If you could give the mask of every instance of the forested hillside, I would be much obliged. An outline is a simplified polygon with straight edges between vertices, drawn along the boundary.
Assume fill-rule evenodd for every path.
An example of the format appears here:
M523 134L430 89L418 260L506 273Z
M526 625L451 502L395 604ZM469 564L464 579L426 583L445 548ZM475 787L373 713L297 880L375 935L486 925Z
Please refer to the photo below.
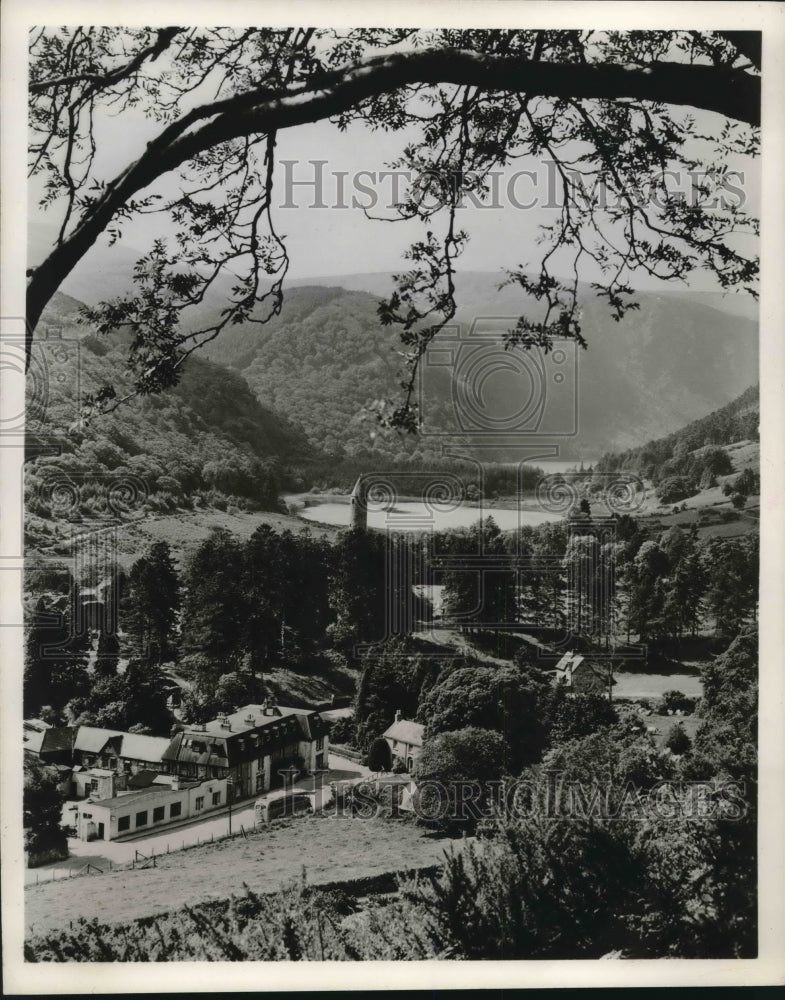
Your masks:
M65 517L77 510L61 510L47 483L67 473L78 486L80 513L100 512L106 502L101 477L131 475L140 480L140 509L162 511L191 506L225 506L228 498L251 509L276 509L279 492L300 465L311 457L313 450L297 430L260 403L240 374L204 359L191 358L177 387L163 394L129 400L112 413L93 414L87 423L80 419L80 399L111 379L123 389L122 348L118 340L101 340L74 323L80 303L59 295L45 318L50 338L39 346L37 358L28 399L28 463L26 481L29 527L34 529L35 518Z
M597 455L610 446L621 449L673 431L711 409L723 405L756 379L757 370L757 326L753 321L680 296L640 292L640 309L616 324L591 290L585 289L581 326L589 346L569 368L565 388L558 393L539 373L536 356L525 357L523 366L534 373L534 387L518 375L498 372L483 389L497 418L526 408L521 392L543 393L547 402L538 435L573 430L578 433L557 438L563 455ZM350 455L370 450L398 460L413 454L430 460L440 452L439 438L408 438L383 433L365 408L379 398L400 398L398 342L394 330L380 326L375 295L341 288L304 286L288 289L282 313L265 326L238 324L205 348L208 356L239 368L262 400L302 427L314 447ZM454 328L437 337L437 345L454 349L456 332L471 347L478 331L489 352L499 354L505 317L511 327L526 304L519 289L497 290L498 275L469 273L457 275L459 310ZM457 352L454 366L423 365L425 432L457 431L453 397L469 389L476 363L464 368ZM484 457L506 462L517 457L502 450ZM368 286L383 291L385 275L378 275Z
M616 324L607 306L588 285L581 287L581 327L589 349L577 351L577 370L571 370L562 393L540 380L528 357L523 366L534 373L534 384L508 373L491 376L483 390L497 416L517 412L526 402L521 392L544 393L547 407L538 434L547 441L547 432L574 425L575 434L552 439L564 457L583 458L639 446L673 432L706 413L728 403L757 379L758 342L755 304L748 298L684 291L676 287L636 293L641 306ZM314 448L332 455L432 461L441 454L441 440L426 435L414 438L384 431L366 407L383 398L399 398L400 343L395 329L380 325L378 303L392 288L392 275L377 272L295 280L287 284L282 312L264 325L244 323L228 326L200 355L239 370L263 404L301 428ZM497 287L504 276L494 272L457 272L455 326L440 337L440 341L470 340L490 322L497 334L490 340L482 333L490 351L499 352L504 318L512 327L523 310L539 316L540 305L525 296L519 286ZM120 244L89 255L64 284L65 289L89 305L129 293L134 264L142 252ZM456 431L453 394L471 386L471 367L424 365L425 431ZM199 326L217 321L229 290L219 283L200 308ZM29 255L37 260L47 234L33 226ZM514 461L519 456L503 450L483 453L483 460Z
M668 436L628 451L603 455L597 469L603 472L627 471L636 473L651 481L660 491L672 494L665 501L681 499L690 493L717 485L717 479L738 471L743 478L742 482L729 483L725 493L741 492L747 495L759 493L759 429L760 415L759 386L753 385L730 403Z

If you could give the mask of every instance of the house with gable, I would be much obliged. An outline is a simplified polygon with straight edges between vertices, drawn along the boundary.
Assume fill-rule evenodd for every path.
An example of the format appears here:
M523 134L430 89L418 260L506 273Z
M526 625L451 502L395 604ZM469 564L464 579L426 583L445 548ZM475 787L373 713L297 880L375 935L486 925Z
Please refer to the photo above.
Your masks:
M586 693L590 692L601 693L607 692L609 680L607 671L587 661L584 656L573 652L568 652L563 655L551 672L554 685L564 685L570 693Z
M126 789L129 779L142 772L159 773L162 769L161 759L170 742L168 737L157 737L89 726L49 727L40 733L25 733L25 750L38 756L45 763L56 766L63 774L67 787L66 794L73 794L78 797L91 796L106 798Z
M424 726L416 722L402 719L400 709L395 714L394 722L382 735L389 745L394 758L398 757L403 761L407 771L411 772L422 751L424 732Z
M228 779L233 787L232 798L236 800L260 794L283 783L281 772L292 767L299 771L315 772L327 767L329 747L328 724L317 710L279 706L270 698L261 705L248 705L231 714L224 714L209 723L190 725L174 735L162 756L162 765L165 772L190 781L202 781L208 779Z

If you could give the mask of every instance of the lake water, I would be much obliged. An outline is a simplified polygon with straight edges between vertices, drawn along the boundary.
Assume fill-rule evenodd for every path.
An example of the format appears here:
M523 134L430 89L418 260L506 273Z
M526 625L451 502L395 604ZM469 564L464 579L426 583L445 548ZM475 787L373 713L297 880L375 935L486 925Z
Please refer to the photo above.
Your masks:
M371 528L406 531L429 530L443 530L468 527L475 523L482 517L492 516L501 530L513 530L525 525L537 525L562 520L563 514L549 512L511 509L482 508L475 505L463 504L454 509L447 507L443 508L418 502L397 502L391 510L375 510L370 508L368 514L368 524ZM349 526L351 511L349 503L326 502L313 504L298 511L298 516L308 521L325 523L340 526Z

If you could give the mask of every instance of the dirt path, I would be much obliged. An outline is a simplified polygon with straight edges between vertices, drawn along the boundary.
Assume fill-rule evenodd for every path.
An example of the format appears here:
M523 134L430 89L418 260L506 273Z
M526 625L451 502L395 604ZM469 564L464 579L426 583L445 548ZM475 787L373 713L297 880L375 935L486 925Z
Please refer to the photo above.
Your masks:
M107 922L123 921L164 912L182 906L244 893L244 883L257 892L270 892L301 876L303 865L310 885L439 863L448 841L428 838L408 820L354 819L324 815L290 820L249 836L194 848L161 858L156 868L93 875L25 888L25 931L36 935L64 927L81 917Z

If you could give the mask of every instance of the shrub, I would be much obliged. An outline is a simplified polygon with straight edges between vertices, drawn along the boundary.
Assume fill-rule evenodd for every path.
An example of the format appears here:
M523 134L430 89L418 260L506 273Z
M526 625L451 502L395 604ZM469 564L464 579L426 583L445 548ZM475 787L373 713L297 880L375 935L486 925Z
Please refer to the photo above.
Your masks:
M24 757L23 818L25 833L25 848L28 853L30 866L52 858L67 857L68 853L66 834L60 826L61 814L64 797L58 788L58 777L56 769L45 766L36 758Z
M374 740L369 749L368 758L368 767L373 771L390 771L392 768L392 756L390 747L387 741L383 737L379 737Z
M682 755L690 749L691 745L691 741L684 728L683 723L677 723L671 727L667 737L665 745L676 755Z
M663 695L658 705L658 711L662 714L668 714L669 712L682 711L686 713L691 713L695 710L696 699L688 697L680 691L676 690L668 690Z
M352 745L355 737L353 719L341 717L335 720L332 724L330 734L330 738L333 743L341 745Z

